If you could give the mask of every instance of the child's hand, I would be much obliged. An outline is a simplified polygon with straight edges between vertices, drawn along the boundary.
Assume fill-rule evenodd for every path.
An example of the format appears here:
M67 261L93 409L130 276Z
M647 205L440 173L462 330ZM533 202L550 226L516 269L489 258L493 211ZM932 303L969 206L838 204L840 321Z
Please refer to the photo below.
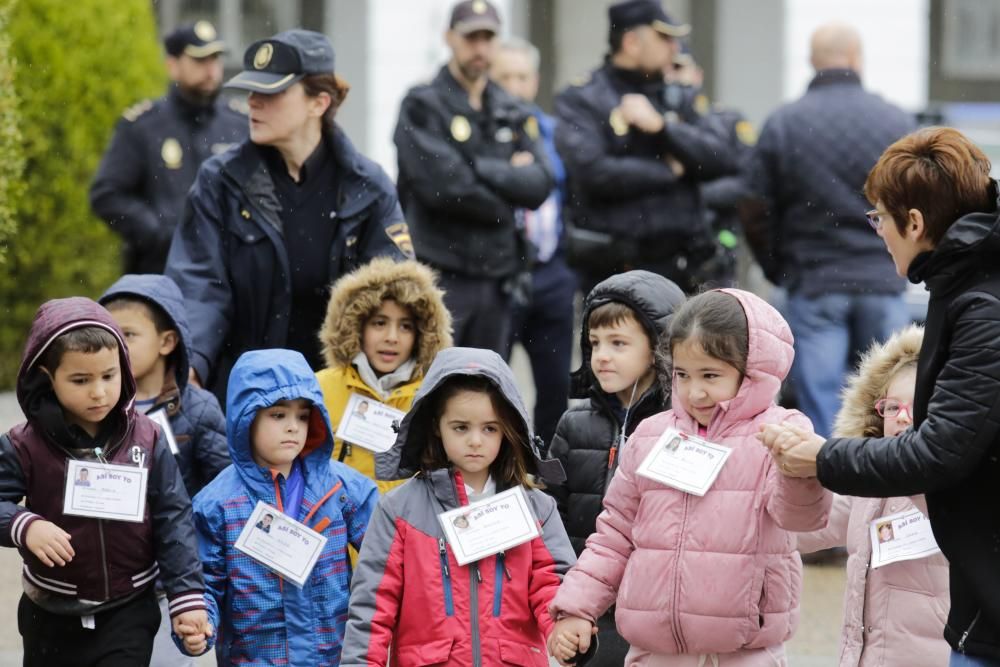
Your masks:
M35 520L28 528L24 543L32 554L48 567L64 566L74 558L75 552L70 544L71 536L52 522L41 520Z
M547 643L549 653L558 660L561 665L565 665L579 653L584 653L589 649L592 635L597 634L597 628L588 620L576 617L568 617L557 621Z
M213 629L208 621L207 613L202 609L180 613L172 619L173 630L182 640L185 651L191 655L199 655L205 652L208 646L208 638L213 635Z

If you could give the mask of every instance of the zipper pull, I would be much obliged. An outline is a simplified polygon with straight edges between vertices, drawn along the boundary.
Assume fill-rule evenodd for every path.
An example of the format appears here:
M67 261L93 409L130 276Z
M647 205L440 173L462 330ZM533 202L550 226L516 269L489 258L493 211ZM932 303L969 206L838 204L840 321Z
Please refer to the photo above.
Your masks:
M613 467L616 456L617 450L618 449L616 445L614 445L610 448L609 453L608 464L608 468L610 471Z
M480 584L484 583L483 582L481 572L478 566L478 564L473 564L473 566L477 582Z
M447 552L445 544L445 540L443 538L439 538L438 542L439 548L439 552L441 559L444 573L446 577L450 576L450 570L448 564Z
M503 571L508 581L512 581L512 576L506 564L505 552L501 551L498 556L500 560Z

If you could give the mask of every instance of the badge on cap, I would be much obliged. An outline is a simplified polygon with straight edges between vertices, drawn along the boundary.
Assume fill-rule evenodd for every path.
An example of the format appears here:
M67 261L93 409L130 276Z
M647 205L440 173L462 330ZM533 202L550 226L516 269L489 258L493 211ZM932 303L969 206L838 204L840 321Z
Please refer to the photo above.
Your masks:
M465 142L471 137L471 127L468 119L460 115L453 116L450 126L450 130L454 139L459 142Z
M613 132L617 136L624 136L628 134L629 126L620 109L617 107L611 111L609 118L609 123Z
M533 141L538 139L540 133L537 118L534 116L529 116L525 121L523 125L523 129L526 135Z
M202 20L197 22L196 22L193 29L196 36L201 40L205 42L214 41L217 37L216 31L213 25L207 21Z
M183 151L178 141L174 138L167 138L163 143L161 149L161 156L165 164L168 169L179 169L182 163Z
M265 43L260 46L255 54L253 61L254 67L259 70L265 68L270 63L273 53L273 47L271 43Z
M475 0L472 5L472 11L477 14L482 14L487 11L487 7L486 3L482 0Z

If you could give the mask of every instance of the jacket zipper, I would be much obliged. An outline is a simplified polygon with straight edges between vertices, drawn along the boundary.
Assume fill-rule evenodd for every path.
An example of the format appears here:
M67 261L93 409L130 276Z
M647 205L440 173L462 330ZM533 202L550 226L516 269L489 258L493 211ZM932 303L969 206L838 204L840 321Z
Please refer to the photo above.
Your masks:
M979 620L981 614L981 610L979 610L969 626L962 635L957 645L957 649L959 653L965 653L965 646L967 639Z
M103 528L104 520L98 519L98 531L101 550L103 577L104 575L105 600L110 599L110 585L108 568L104 533Z
M673 604L674 608L672 613L671 626L676 644L678 648L678 653L683 654L687 652L684 644L678 619L679 615L678 605L680 584L680 569L683 546L683 538L685 533L688 510L689 495L685 493L684 495L682 521L679 536L679 540L677 550L677 565L675 568L674 581Z
M439 537L438 543L444 594L444 599L446 615L450 617L454 615L452 590L447 552L444 539Z
M470 591L471 633L473 656L473 667L482 667L481 654L479 619L478 586L482 579L478 562L470 564Z
M501 551L496 557L495 578L494 599L493 616L498 618L501 614L502 604L503 580L505 576L509 582L513 579L505 563L505 552Z

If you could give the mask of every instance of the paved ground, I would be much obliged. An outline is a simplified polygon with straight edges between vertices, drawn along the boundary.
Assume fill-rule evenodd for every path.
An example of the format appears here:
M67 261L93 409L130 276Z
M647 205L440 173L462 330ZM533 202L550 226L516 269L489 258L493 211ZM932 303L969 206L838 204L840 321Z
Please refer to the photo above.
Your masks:
M842 566L808 566L805 571L803 609L799 631L788 647L790 667L834 667L836 661L841 605L844 583L844 574ZM0 667L12 667L20 664L20 640L16 624L16 609L21 590L20 581L20 558L13 549L0 549ZM22 418L12 393L0 393L0 431L5 430ZM523 356L518 348L512 363L518 378L524 380L530 377ZM525 401L530 405L534 400L534 393L529 381L524 381ZM198 667L214 666L214 660L207 656L197 661Z

